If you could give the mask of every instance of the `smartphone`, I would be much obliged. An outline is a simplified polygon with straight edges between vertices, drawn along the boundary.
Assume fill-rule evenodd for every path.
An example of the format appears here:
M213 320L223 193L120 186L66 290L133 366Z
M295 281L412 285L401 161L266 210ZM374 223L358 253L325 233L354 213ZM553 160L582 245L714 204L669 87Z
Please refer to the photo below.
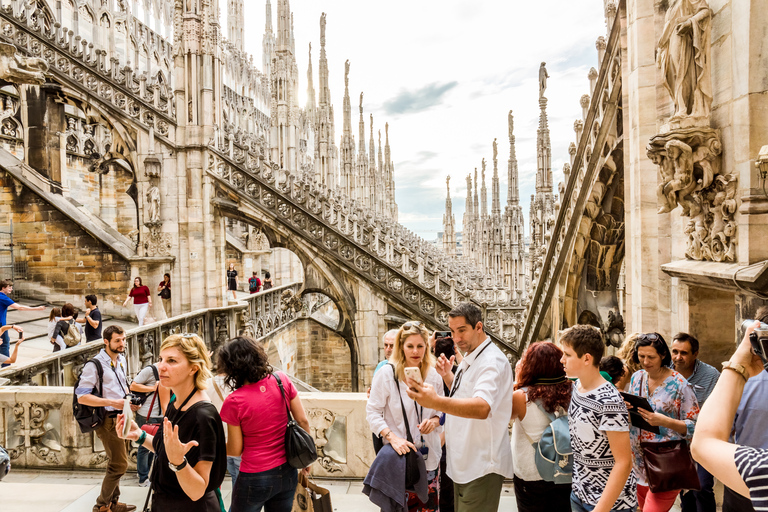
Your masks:
M423 384L423 381L420 369L412 367L404 368L405 376L419 383L419 384Z
M436 331L435 334L435 339L444 338L450 338L451 336L451 331Z

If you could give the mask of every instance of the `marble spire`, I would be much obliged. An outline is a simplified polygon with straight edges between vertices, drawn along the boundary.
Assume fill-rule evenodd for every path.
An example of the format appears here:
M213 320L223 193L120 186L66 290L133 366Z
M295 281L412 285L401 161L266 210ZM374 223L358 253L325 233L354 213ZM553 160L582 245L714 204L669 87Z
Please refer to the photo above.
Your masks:
M519 204L518 166L516 155L513 112L510 109L508 116L509 133L510 153L508 164L508 189L507 202L509 206L515 206Z
M312 47L310 41L309 46L308 60L307 81L308 82L307 89L307 95L306 112L310 118L310 122L314 124L314 114L316 106L315 102L316 98L313 77L312 58L311 53Z
M450 194L450 176L446 177L447 193L445 207L445 213L443 219L444 232L443 235L443 250L448 257L456 257L456 243L455 222L455 218L452 212L452 204Z
M478 218L480 210L478 194L479 193L478 180L478 176L477 167L474 170L474 184L473 193L474 191L473 200L473 218Z
M349 92L349 77L350 63L348 59L345 63L345 92L343 102L343 130L341 144L340 186L342 191L347 197L351 199L355 185L353 181L354 173L354 166L355 144L352 134L351 127L351 102Z
M265 8L266 10L266 17L265 30L262 43L263 47L262 52L262 60L263 58L262 68L267 79L271 79L271 65L276 43L272 25L272 12L270 0L267 0Z
M500 197L500 185L498 171L498 148L496 139L493 140L493 166L492 189L492 206L491 215L497 218L501 216Z
M486 172L486 162L484 158L483 158L481 163L482 167L482 171L481 175L482 179L481 192L481 217L487 217L488 213L487 201L487 197L486 178L485 180Z
M228 14L227 18L228 32L228 39L239 52L244 52L244 0L228 0Z

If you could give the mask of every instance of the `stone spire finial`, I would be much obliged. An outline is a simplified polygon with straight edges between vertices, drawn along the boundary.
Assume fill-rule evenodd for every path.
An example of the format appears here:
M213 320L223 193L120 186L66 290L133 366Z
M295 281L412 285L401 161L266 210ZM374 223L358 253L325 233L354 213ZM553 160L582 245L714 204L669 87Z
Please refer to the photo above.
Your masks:
M321 15L320 22L320 41L321 47L325 47L326 41L326 14L324 11Z
M307 104L306 109L308 113L314 112L315 108L315 91L313 83L313 76L312 61L311 52L312 48L310 41L309 46L308 60L307 81Z
M474 186L473 193L474 191L473 200L473 212L474 218L478 218L480 211L479 198L478 173L476 167L474 170Z
M472 177L471 173L466 176L467 188L467 194L465 206L465 217L467 216L471 219L473 212L472 187ZM464 229L467 229L466 221L465 219L465 224Z
M547 80L549 76L546 69L546 63L542 62L540 66L539 73L539 97L542 98L544 97L544 94L547 87Z

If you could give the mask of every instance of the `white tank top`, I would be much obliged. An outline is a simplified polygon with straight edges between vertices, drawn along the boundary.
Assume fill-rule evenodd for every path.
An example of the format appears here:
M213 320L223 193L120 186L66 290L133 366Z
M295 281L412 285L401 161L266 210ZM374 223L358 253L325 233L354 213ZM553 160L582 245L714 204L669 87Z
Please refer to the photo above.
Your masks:
M542 479L535 465L533 444L539 441L543 432L549 425L551 421L549 417L534 403L527 402L527 389L526 392L526 413L523 420L517 420L513 423L512 436L512 446L515 476L526 481L537 481Z

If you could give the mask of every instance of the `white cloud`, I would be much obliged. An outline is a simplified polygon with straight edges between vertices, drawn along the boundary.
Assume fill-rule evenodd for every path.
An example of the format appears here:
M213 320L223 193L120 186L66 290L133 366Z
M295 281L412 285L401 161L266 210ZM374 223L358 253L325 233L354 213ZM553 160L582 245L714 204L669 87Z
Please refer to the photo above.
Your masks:
M319 22L321 12L327 12L327 51L332 101L336 112L336 137L341 137L344 61L350 59L350 93L353 105L353 134L358 130L357 100L364 90L366 133L371 112L377 131L389 122L401 223L430 239L441 229L445 200L445 177L450 174L454 216L460 227L466 193L465 176L479 166L482 158L489 161L486 180L491 208L492 140L498 138L501 201L506 202L508 150L507 111L514 110L521 202L527 217L529 197L535 190L536 156L536 131L538 124L538 67L545 60L550 77L547 92L555 190L562 177L562 166L569 158L566 148L574 140L573 121L581 117L580 96L588 92L587 70L597 64L595 39L606 32L602 1L542 0L538 2L437 0L372 2L349 0L292 0L301 98L306 94L307 47L312 41L314 82L318 88ZM246 1L246 50L255 55L254 61L260 63L265 14L263 1ZM277 0L273 0L273 27L276 31Z

